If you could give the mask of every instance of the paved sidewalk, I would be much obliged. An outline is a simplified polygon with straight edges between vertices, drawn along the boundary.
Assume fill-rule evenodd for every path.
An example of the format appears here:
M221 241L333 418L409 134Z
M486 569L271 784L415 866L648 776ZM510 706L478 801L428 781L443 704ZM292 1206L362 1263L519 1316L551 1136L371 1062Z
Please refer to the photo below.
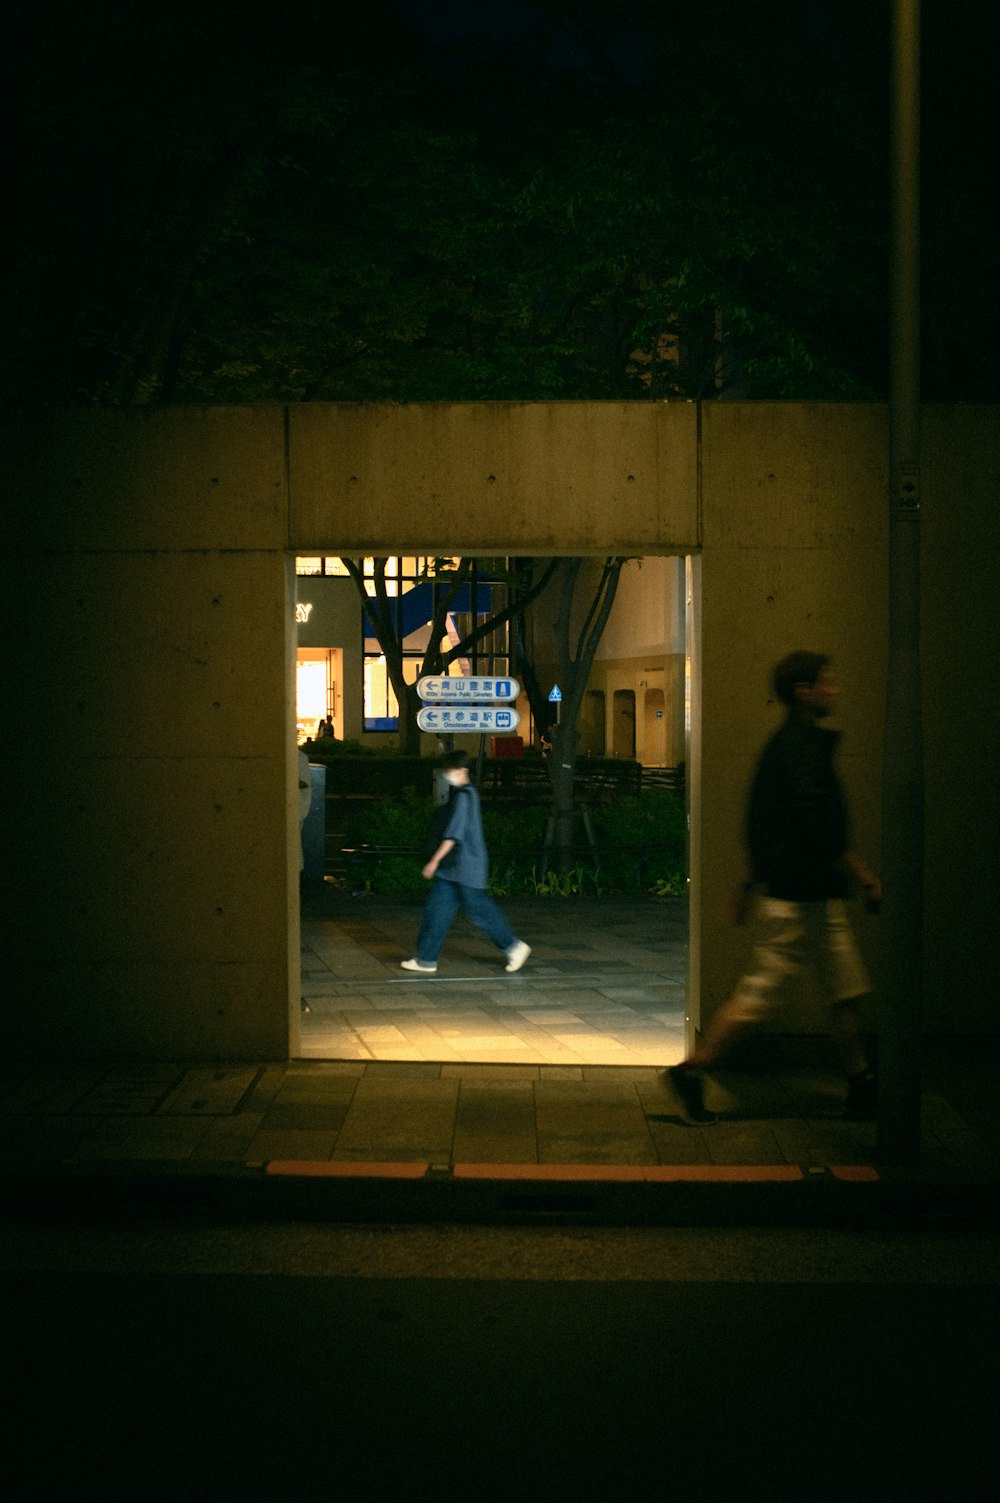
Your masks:
M834 1074L817 1070L733 1073L716 1076L710 1097L723 1119L705 1128L686 1126L653 1067L478 1066L413 1062L290 1062L211 1067L178 1065L3 1067L0 1078L0 1193L91 1203L112 1196L165 1207L175 1200L250 1205L256 1213L334 1216L347 1220L493 1220L542 1215L614 1222L801 1219L940 1214L995 1218L1000 1184L1000 1142L970 1125L938 1087L925 1089L921 1163L901 1171L877 1165L876 1125L840 1119L841 1087Z
M520 899L502 904L515 930L533 949L522 972L505 975L503 955L460 915L448 936L436 974L425 978L400 970L400 961L412 955L421 913L418 901L354 898L332 889L306 889L303 902L302 995L310 1010L302 1018L302 1057L321 1059L553 1065L667 1065L684 1053L684 1008L687 955L685 906L680 899Z
M981 1040L936 1047L927 1060L920 1163L900 1169L878 1163L877 1124L842 1120L843 1085L834 1071L820 1067L723 1071L714 1076L706 1095L721 1121L703 1128L685 1125L659 1071L683 1047L676 1007L663 1004L683 986L684 942L681 910L637 904L532 904L530 939L539 943L524 974L506 978L480 937L455 930L434 984L419 979L420 1008L395 979L419 915L415 904L339 905L323 894L304 912L305 953L321 961L304 972L315 1012L305 1015L310 1056L289 1061L8 1064L0 1066L0 1177L9 1192L94 1194L97 1186L150 1197L254 1189L265 1207L297 1204L350 1219L565 1213L614 1219L815 1213L817 1189L873 1207L935 1205L989 1212L1000 1184L1000 1055ZM358 1052L331 1058L321 1030L332 1028L323 999L348 1018ZM416 1013L430 1014L419 1048L412 1041ZM529 1058L520 1052L528 1021L536 1032ZM392 1024L367 1022L372 1012L396 1015ZM453 967L463 978L453 991L447 981ZM457 987L474 1001L454 1005ZM610 1039L613 1063L601 1062Z

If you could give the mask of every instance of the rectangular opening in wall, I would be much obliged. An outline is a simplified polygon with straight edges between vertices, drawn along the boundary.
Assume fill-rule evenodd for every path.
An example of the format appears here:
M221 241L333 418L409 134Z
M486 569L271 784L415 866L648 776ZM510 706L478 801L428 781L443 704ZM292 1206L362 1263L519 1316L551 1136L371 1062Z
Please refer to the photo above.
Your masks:
M302 1055L309 1058L551 1065L666 1065L684 1054L687 916L688 585L683 557L436 559L428 555L343 560L318 551L297 561L298 723L300 744L325 774L322 870L305 871L302 888ZM444 799L469 800L441 780L441 753L465 751L487 850L486 888L437 872L432 884L422 875ZM325 695L335 737L317 740L314 732ZM434 928L427 924L431 886L448 899ZM516 941L531 947L527 961L510 972ZM414 959L434 970L404 969L402 962Z

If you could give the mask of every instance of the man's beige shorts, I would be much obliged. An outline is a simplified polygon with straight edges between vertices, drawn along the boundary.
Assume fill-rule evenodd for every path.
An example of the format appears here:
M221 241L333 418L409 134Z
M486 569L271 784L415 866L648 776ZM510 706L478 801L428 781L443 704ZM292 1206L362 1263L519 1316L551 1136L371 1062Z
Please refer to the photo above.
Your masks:
M781 994L787 982L812 967L824 994L831 1003L867 995L872 987L850 926L845 903L841 900L805 902L760 898L755 913L757 932L752 969L740 979L732 998L739 1017L747 1021L761 1021L782 1000Z

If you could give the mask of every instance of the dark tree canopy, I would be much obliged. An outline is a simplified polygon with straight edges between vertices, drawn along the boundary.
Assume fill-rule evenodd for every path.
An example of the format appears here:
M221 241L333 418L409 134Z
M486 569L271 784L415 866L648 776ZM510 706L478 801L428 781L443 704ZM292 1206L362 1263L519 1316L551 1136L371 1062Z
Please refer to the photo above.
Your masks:
M24 7L11 23L7 60L13 171L5 301L4 400L99 403L580 398L877 397L885 387L886 45L884 8L860 0L640 5L629 0L542 0L516 8L523 24L484 35L442 32L435 0L375 0L357 7L293 0L269 11L213 5L149 8L109 0L73 11ZM941 25L943 49L928 90L929 160L925 386L931 396L997 395L994 205L968 146L956 171L958 132L946 106L964 59Z

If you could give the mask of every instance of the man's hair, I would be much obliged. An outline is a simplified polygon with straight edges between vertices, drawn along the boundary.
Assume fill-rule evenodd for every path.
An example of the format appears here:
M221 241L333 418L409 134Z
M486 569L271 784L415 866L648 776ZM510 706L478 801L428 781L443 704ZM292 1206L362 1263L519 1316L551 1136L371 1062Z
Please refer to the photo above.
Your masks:
M444 769L462 769L469 770L471 764L469 755L466 751L458 750L447 753L443 758L441 764Z
M802 683L814 685L830 660L827 655L801 650L791 653L781 660L773 670L772 682L775 693L784 704L791 706L795 703L795 685Z

